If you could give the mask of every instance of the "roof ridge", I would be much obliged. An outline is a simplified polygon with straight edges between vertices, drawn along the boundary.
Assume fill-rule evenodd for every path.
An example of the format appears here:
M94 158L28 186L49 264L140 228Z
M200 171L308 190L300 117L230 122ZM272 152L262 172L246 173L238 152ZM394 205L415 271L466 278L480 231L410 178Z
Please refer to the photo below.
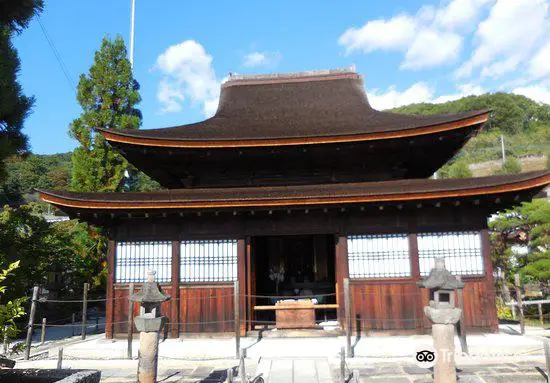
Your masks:
M272 81L277 82L281 82L297 80L311 79L328 77L330 78L344 76L342 77L354 76L361 79L361 75L358 74L353 67L350 68L342 68L332 69L316 70L282 73L260 74L234 74L230 72L226 81L222 83L222 87L239 84L258 83L263 83Z

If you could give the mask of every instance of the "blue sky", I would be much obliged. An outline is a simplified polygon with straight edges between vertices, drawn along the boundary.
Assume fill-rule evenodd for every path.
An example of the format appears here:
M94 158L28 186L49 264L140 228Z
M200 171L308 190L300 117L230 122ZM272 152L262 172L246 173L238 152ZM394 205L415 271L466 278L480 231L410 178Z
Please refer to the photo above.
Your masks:
M143 129L165 127L201 120L215 111L220 84L230 71L238 74L288 72L321 69L354 67L363 75L371 104L379 110L415 102L442 102L466 95L503 90L526 95L540 102L550 103L550 32L549 0L346 1L346 2L280 0L276 2L250 1L164 1L136 0L135 76L141 85ZM69 123L81 113L72 83L77 84L79 75L88 71L103 36L120 34L127 42L129 37L131 0L96 0L92 1L48 0L40 20L63 61L70 78L66 78L36 19L15 41L22 63L20 78L25 93L37 97L34 111L26 121L24 131L30 137L31 151L42 154L73 150L77 143L67 135Z

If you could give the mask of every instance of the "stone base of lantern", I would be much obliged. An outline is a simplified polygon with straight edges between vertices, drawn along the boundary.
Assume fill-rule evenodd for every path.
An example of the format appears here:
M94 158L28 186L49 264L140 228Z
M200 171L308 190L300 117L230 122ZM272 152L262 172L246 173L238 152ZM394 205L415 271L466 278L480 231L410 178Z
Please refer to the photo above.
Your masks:
M434 368L434 383L456 383L456 368L454 356L454 325L450 324L432 324L432 333L434 345L437 355Z
M135 318L135 323L136 327L140 333L139 356L138 367L138 383L156 383L158 362L158 348L160 332L166 322L167 318L165 317L154 317L149 313Z
M454 354L454 343L455 325L458 321L461 314L461 310L457 308L435 308L432 301L430 306L424 308L425 313L432 323L432 334L436 355L436 359L434 369L434 383L456 383L456 368Z

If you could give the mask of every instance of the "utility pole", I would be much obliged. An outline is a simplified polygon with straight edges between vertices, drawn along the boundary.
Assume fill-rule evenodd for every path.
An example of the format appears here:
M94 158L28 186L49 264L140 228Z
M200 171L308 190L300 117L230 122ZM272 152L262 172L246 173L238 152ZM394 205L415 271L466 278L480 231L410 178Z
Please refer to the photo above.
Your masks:
M505 159L505 155L504 138L502 134L500 137L501 147L501 152L502 164L504 167Z
M135 0L132 0L131 16L131 20L130 41L130 47L129 60L132 68L133 70L134 64L134 34L135 14Z

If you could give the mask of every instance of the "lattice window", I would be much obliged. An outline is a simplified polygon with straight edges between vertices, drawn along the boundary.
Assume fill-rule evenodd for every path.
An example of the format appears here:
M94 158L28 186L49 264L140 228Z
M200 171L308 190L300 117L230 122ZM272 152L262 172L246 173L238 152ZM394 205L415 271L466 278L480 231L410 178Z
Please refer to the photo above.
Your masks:
M183 282L220 282L235 281L237 278L237 240L198 240L196 241L181 241L181 251L180 280Z
M419 267L422 276L428 275L430 270L434 267L434 257L444 257L447 270L456 275L479 275L484 274L484 265L481 244L480 232L470 231L472 232L458 232L426 233L418 234Z
M172 251L171 242L167 241L141 241L139 242L117 242L116 246L115 263L115 283L144 282L147 277L147 272L152 269L156 271L156 281L162 283L171 282L171 269Z
M349 273L350 278L387 278L406 277L411 276L411 269L409 251L408 236L405 234L389 234L385 235L370 235L348 236L348 251Z

